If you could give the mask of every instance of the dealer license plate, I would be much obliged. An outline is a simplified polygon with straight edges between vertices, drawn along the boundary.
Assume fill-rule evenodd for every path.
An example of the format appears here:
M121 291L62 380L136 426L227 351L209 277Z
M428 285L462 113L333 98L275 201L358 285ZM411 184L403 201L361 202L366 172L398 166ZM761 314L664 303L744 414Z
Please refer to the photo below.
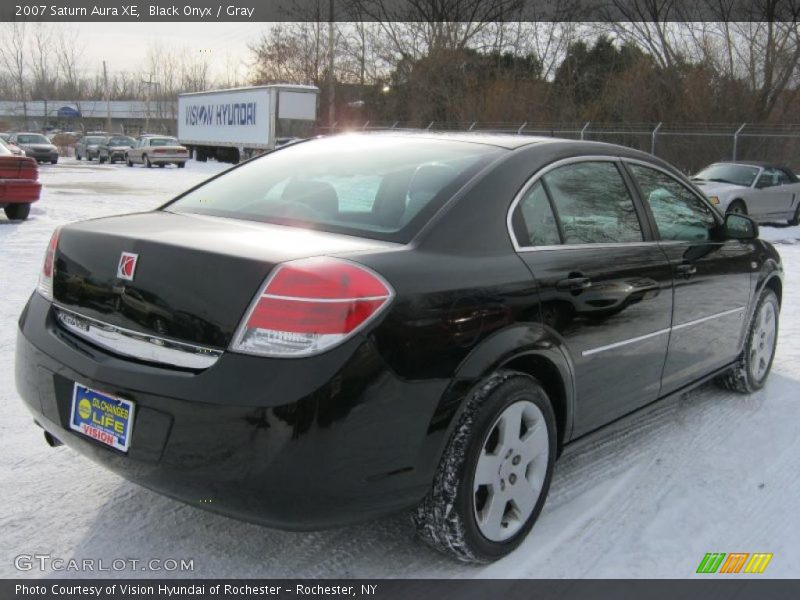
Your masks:
M118 450L125 452L129 449L135 407L133 402L97 391L75 383L74 388L70 420L70 428Z

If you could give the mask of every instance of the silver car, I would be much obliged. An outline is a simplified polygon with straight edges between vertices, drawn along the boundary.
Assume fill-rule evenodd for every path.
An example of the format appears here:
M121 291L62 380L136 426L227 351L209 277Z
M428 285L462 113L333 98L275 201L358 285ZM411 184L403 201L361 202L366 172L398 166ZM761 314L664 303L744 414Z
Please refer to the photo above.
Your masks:
M85 157L89 162L94 158L99 158L100 147L105 144L108 138L103 136L86 135L77 142L75 150L76 159L81 160Z
M126 163L130 168L135 164L140 163L149 168L155 165L163 168L168 164L174 164L180 168L185 167L186 162L189 158L189 151L178 142L176 138L168 136L148 135L138 137L133 147L126 151Z
M691 178L699 186L717 208L726 213L730 212L745 214L759 222L772 222L786 220L791 225L800 225L800 180L791 170L782 166L766 163L741 161L743 162L717 162L705 168Z

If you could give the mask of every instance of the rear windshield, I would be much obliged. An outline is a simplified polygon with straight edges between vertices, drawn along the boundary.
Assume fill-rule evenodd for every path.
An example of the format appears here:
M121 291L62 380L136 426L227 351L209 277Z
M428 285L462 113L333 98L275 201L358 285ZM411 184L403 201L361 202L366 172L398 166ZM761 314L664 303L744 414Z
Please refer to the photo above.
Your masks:
M179 145L177 139L173 138L151 138L148 144L152 147L157 146L174 146Z
M110 146L132 146L134 142L133 138L123 137L115 137L109 139L108 144Z
M48 139L42 135L36 134L23 134L17 136L17 140L19 143L26 144L32 143L39 144L48 144L50 143Z
M169 211L198 213L343 233L389 241L408 242L422 226L470 177L502 150L494 146L449 140L415 138L343 135L291 145L247 163L226 173L179 198L167 207Z
M99 144L103 143L106 139L107 138L101 137L93 136L91 137L87 137L85 140L86 144Z

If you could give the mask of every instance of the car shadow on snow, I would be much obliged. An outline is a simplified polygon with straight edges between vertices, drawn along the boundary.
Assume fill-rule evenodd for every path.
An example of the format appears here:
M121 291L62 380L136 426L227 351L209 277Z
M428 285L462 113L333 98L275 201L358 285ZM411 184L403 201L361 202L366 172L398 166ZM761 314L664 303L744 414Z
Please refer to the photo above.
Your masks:
M245 523L172 500L123 480L86 526L86 534L72 552L73 559L102 558L108 567L115 558L140 560L139 571L71 573L53 573L54 577L267 577L271 578L356 577L483 577L550 577L571 576L561 571L556 556L580 558L587 537L612 539L620 524L596 515L611 512L621 503L648 505L653 501L646 492L637 498L629 493L632 487L651 489L651 479L664 476L699 477L697 456L751 425L752 415L765 410L767 397L791 395L799 382L775 372L764 390L750 395L733 394L708 383L690 393L651 404L569 445L557 465L548 501L533 533L514 554L488 567L461 564L425 547L417 538L407 513L359 525L318 532L287 532ZM165 559L194 559L194 571L141 571L144 560ZM633 520L630 528L642 526Z

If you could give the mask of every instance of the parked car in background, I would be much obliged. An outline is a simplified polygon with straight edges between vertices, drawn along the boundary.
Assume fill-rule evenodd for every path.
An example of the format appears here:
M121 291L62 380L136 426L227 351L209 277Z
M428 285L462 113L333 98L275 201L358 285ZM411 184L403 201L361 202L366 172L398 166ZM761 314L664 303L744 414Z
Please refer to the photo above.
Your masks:
M13 155L4 144L0 143L0 204L9 220L23 220L28 217L31 204L39 199L42 185L38 182L38 165L36 159Z
M168 164L174 164L180 168L184 168L189 156L188 149L181 145L176 138L167 136L151 135L137 137L134 146L126 151L126 163L130 168L135 164L143 164L147 169L155 165L163 168Z
M20 156L26 156L25 152L20 148L14 144L9 141L5 141L4 139L0 138L0 144L10 151L13 155Z
M49 162L53 164L57 164L59 157L59 153L57 147L53 145L47 137L38 133L15 133L11 135L10 141L24 151L27 157L33 158L39 162Z
M723 212L746 214L758 222L771 222L785 220L792 225L800 225L800 181L793 171L781 165L761 162L738 161L714 163L694 175L692 179L709 198L712 204Z
M98 161L102 164L107 161L113 164L117 161L124 161L126 151L134 146L135 142L133 138L126 136L108 136L98 149Z
M747 215L720 215L697 188L672 166L647 153L608 144L518 135L431 134L347 134L299 143L251 160L198 185L157 210L69 224L53 232L39 282L20 318L15 369L18 392L52 446L61 442L124 477L188 503L271 526L301 530L338 526L410 509L422 539L464 561L493 561L513 551L528 534L544 505L557 457L567 443L660 398L677 397L715 376L726 389L749 393L765 386L774 356L783 284L781 258ZM663 490L653 489L653 502L663 501Z
M89 162L94 158L98 158L100 146L106 142L108 138L104 136L88 135L83 137L76 143L75 150L76 159L81 160L85 157Z

